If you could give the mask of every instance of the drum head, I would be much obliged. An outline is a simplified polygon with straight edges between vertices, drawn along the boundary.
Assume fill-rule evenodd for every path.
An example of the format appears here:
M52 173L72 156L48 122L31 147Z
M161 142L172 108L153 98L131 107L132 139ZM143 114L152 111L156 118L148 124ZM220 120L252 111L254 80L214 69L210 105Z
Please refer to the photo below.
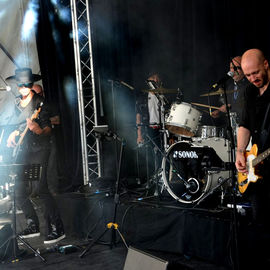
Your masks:
M173 198L182 203L191 204L199 200L204 194L209 186L207 182L207 171L211 168L221 168L223 163L212 148L196 146L188 142L177 142L169 148L162 162L162 176L166 190Z
M177 122L176 124L172 125L167 124L166 127L170 133L177 135L181 135L187 137L192 137L196 134L194 133L195 132L189 131L187 127L183 127L177 126Z

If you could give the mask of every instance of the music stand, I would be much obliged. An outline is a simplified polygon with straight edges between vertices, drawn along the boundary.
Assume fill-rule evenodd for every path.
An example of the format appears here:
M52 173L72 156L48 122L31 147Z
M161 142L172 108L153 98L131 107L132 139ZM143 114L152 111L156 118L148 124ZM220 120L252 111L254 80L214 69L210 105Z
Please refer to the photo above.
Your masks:
M125 145L125 140L121 138L116 134L109 130L109 128L106 124L105 126L94 126L94 131L97 133L96 136L105 136L105 138L107 138L111 137L115 140L117 140L121 142L121 146L120 150L118 166L117 173L117 178L115 187L114 202L114 210L113 221L108 223L106 229L96 238L90 242L90 243L79 256L81 259L91 248L91 247L105 235L108 230L112 229L111 240L110 247L112 248L113 245L115 245L115 240L116 238L115 231L117 231L123 242L127 248L129 248L128 247L124 238L118 228L118 224L116 222L117 209L119 202L120 197L119 190L120 175L122 162L123 149Z
M4 164L5 165L0 165L0 175L4 175L5 177L9 177L12 183L13 182L14 183L13 194L13 206L12 208L13 218L12 222L13 232L12 236L5 241L3 245L4 245L11 240L13 241L13 260L11 261L15 262L18 261L17 252L17 244L16 240L18 240L29 249L44 262L47 261L42 257L38 251L37 251L29 244L19 235L17 234L16 227L16 182L19 178L20 180L18 181L26 181L24 180L30 181L39 180L41 175L42 169L41 165L39 164L26 165L22 164L12 164L8 165Z

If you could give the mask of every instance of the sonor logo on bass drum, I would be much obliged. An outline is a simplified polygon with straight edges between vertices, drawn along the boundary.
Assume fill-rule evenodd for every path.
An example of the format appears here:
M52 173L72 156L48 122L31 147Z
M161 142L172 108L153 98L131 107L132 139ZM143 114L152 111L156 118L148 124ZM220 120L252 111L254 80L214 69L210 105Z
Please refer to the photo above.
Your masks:
M194 151L174 151L173 156L173 158L196 158L197 160L198 156L197 153Z

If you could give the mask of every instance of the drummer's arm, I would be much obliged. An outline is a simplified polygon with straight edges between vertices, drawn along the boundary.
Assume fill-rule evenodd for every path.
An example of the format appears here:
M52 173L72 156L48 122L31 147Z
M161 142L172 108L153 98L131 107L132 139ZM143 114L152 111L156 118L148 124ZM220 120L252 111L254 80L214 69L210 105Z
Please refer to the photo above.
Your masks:
M140 125L141 123L141 116L138 112L136 115L137 134L137 144L143 143L144 139L143 141L142 132L142 126Z
M226 105L225 104L221 106L217 109L211 112L211 116L214 118L218 117L220 112L226 113L227 112ZM227 105L230 107L230 104Z

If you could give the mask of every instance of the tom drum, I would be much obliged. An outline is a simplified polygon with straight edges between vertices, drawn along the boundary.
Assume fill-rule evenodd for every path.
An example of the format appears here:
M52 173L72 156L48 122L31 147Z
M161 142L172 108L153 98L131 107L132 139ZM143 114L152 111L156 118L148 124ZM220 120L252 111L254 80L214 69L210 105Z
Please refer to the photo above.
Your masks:
M173 103L170 109L170 111L165 124L166 128L172 133L178 135L186 136L187 137L191 137L195 135L201 115L200 111L199 111L190 105L190 104L182 102L183 103L177 104L178 103Z

